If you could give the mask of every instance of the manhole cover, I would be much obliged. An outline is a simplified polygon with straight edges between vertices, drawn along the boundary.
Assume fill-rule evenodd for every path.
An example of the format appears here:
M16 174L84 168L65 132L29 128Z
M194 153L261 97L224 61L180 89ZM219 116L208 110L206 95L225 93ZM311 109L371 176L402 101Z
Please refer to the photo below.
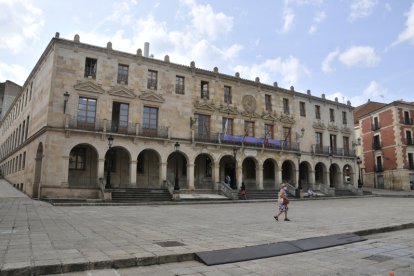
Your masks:
M163 247L171 247L180 246L184 246L186 245L182 243L177 241L165 241L163 242L158 242L154 243L157 244Z
M394 258L391 257L382 255L373 255L368 257L362 258L365 259L378 262L378 263L383 262Z

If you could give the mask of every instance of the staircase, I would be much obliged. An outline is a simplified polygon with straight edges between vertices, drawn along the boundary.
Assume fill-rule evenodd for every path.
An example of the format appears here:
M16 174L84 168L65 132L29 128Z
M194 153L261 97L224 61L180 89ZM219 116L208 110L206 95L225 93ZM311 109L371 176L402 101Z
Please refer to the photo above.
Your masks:
M355 196L355 195L352 191L348 190L339 189L335 189L335 196Z
M248 200L253 199L272 199L277 200L278 198L278 190L257 190L250 189L246 190L246 195Z
M167 189L155 188L119 188L115 189L111 189L112 195L112 202L132 202L153 201L171 201L172 199L171 195Z

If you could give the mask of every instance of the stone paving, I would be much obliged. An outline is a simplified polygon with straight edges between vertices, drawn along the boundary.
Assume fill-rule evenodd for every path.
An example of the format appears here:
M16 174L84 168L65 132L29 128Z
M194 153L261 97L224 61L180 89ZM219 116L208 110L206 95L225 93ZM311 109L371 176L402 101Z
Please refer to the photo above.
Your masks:
M26 274L35 273L42 274L85 270L89 269L130 267L136 265L163 263L192 259L192 252L219 249L232 248L341 233L414 223L413 198L394 198L378 197L323 200L292 201L289 213L292 222L276 222L273 218L276 208L276 202L250 203L176 205L119 206L56 207L44 202L32 200L26 197L9 197L0 195L0 263L1 275ZM165 247L158 243L177 241L184 245ZM0 179L0 194L5 191L4 186L10 185Z

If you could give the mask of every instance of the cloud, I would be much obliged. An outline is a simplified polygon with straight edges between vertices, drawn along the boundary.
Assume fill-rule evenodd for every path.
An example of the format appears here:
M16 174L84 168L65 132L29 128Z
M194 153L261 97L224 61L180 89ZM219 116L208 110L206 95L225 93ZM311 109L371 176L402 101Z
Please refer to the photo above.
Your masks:
M285 9L283 13L283 22L282 32L285 33L289 32L293 24L295 17L295 15L291 9Z
M371 99L373 99L384 98L384 97L387 93L387 89L378 84L376 81L371 81L364 91L363 94L365 96Z
M375 81L371 81L368 85L362 92L363 93L349 98L347 95L341 92L337 92L326 96L327 99L334 100L336 96L340 102L345 103L349 100L352 106L357 106L361 105L365 103L369 100L373 101L384 102L386 98L388 98L388 90ZM393 99L389 99L391 101Z
M317 29L317 27L320 23L324 21L326 17L326 13L323 11L317 13L313 20L313 22L310 28L309 29L308 33L311 34L315 33Z
M400 33L397 40L392 44L393 46L404 42L409 42L414 45L414 3L413 3L409 12L406 13L407 18L405 30Z
M365 46L354 46L339 55L338 59L344 64L348 66L358 66L369 67L376 66L380 61L380 57L375 53L375 49L371 47Z
M337 57L339 54L339 50L335 50L335 51L330 52L327 56L323 61L321 67L322 71L326 73L329 73L334 71L334 69L332 69L331 64Z
M15 55L25 49L38 39L38 37L44 25L43 11L35 6L28 0L15 0L17 1L0 0L1 11L0 12L0 32L2 36L0 43L0 48L5 48L12 51Z
M4 82L6 80L11 80L16 83L20 85L23 85L29 73L23 66L16 64L11 64L11 65L4 63L0 61L0 82Z
M262 83L269 83L281 76L283 84L279 86L283 86L287 87L298 83L301 78L305 76L310 76L310 72L305 65L301 64L297 58L291 56L284 60L280 57L273 59L269 59L260 64L255 64L251 66L243 66L239 65L234 68L235 71L240 72L241 76L250 79L254 79L257 77L259 77Z
M348 18L348 20L352 22L358 19L364 18L370 16L378 2L377 0L354 0L350 6L351 12Z

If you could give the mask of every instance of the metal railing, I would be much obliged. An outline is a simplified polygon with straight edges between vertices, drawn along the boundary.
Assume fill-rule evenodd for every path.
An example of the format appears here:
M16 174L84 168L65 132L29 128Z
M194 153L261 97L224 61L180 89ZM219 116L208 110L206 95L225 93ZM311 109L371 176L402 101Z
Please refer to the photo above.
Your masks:
M383 166L378 164L379 165L375 165L375 172L383 172L384 170Z
M401 123L407 125L413 125L414 123L413 124L413 119L411 118L402 118Z
M219 182L219 193L225 196L230 199L234 200L238 198L238 192L237 190L233 190L229 185L224 182Z
M136 124L130 123L122 123L114 121L107 121L106 124L106 131L111 133L115 133L129 135L135 135L136 133Z
M414 139L410 137L405 138L405 141L404 141L406 145L414 145Z
M219 143L219 133L205 132L200 132L196 131L194 134L194 137L195 141L200 142L217 143Z
M156 128L154 128L146 127L140 124L138 124L138 135L141 136L157 138L168 138L168 127L159 126Z
M381 128L380 123L375 123L373 124L372 125L372 130L375 131L380 129Z
M373 149L376 150L380 150L382 147L380 142L374 142L373 145Z
M78 116L74 116L69 119L68 126L69 129L76 129L92 131L103 131L104 121L99 119L94 118L94 120L89 119L89 121L86 121L77 117Z

